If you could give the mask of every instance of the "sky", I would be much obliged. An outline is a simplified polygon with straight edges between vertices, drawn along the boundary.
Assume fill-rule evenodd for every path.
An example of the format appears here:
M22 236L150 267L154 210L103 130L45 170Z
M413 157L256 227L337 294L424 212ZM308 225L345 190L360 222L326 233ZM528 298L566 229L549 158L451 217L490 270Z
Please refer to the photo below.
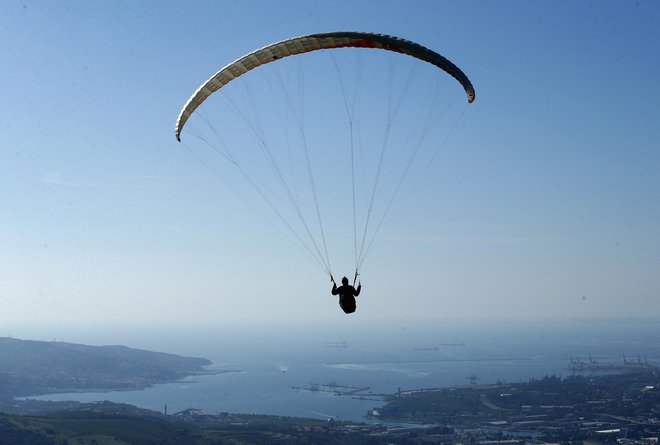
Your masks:
M7 325L89 324L198 326L208 324L320 321L339 328L376 320L510 320L659 317L660 311L660 151L658 147L660 87L660 4L652 1L334 1L112 1L9 1L0 6L0 323ZM384 232L361 272L363 288L355 315L345 316L330 293L329 277L214 175L174 138L174 124L181 107L199 85L226 64L259 47L294 36L340 29L390 34L417 42L450 58L470 77L478 95L474 104L463 106L459 123L401 211ZM340 260L332 266L335 276L351 275L354 265Z

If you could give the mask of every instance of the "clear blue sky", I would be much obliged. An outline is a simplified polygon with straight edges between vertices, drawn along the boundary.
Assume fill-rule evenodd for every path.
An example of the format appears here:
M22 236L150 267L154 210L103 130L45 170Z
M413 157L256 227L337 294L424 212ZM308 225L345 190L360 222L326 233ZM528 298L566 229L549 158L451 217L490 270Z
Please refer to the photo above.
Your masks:
M397 1L238 1L112 1L7 1L0 6L0 322L29 324L89 321L104 323L178 322L196 324L244 320L322 320L340 325L361 320L594 318L660 316L660 110L660 6L657 2L583 1ZM363 271L364 288L356 315L347 320L329 294L328 278L188 154L172 135L177 112L198 85L227 63L268 43L303 34L336 30L358 30L396 35L425 45L453 59L469 76L477 89L477 101L467 108L460 125L406 207L407 217L398 218L384 235ZM352 265L334 264L338 275L351 273Z

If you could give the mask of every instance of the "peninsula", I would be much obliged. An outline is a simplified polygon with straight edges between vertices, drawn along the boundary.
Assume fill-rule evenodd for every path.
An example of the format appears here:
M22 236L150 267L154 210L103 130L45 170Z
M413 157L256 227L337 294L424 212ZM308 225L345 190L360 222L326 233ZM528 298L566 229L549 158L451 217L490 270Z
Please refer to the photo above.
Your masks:
M205 358L185 357L172 354L135 349L124 346L93 346L53 341L32 341L0 337L0 406L16 397L22 397L62 392L129 390L143 389L154 384L175 381L191 375L207 374L211 373L204 367L212 363Z

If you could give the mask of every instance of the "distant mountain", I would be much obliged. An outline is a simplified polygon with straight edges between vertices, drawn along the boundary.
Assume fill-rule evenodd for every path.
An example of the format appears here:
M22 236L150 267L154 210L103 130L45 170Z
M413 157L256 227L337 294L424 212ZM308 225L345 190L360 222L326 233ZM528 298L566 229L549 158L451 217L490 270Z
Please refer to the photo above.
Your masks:
M79 344L23 340L0 337L0 399L18 396L27 396L58 392L93 391L139 389L159 383L177 380L190 375L204 373L204 366L212 364L209 360L129 348L125 346L90 346Z

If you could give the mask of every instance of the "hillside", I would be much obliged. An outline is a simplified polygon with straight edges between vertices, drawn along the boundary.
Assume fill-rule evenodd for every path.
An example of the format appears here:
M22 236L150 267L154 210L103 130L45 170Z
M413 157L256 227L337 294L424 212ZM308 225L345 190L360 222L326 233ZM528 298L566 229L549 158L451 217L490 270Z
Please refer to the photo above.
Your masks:
M6 399L18 396L27 396L58 392L118 390L144 388L157 383L172 381L191 375L204 373L204 366L212 364L209 360L129 348L124 346L90 346L70 343L21 340L6 337L0 339L0 399Z

